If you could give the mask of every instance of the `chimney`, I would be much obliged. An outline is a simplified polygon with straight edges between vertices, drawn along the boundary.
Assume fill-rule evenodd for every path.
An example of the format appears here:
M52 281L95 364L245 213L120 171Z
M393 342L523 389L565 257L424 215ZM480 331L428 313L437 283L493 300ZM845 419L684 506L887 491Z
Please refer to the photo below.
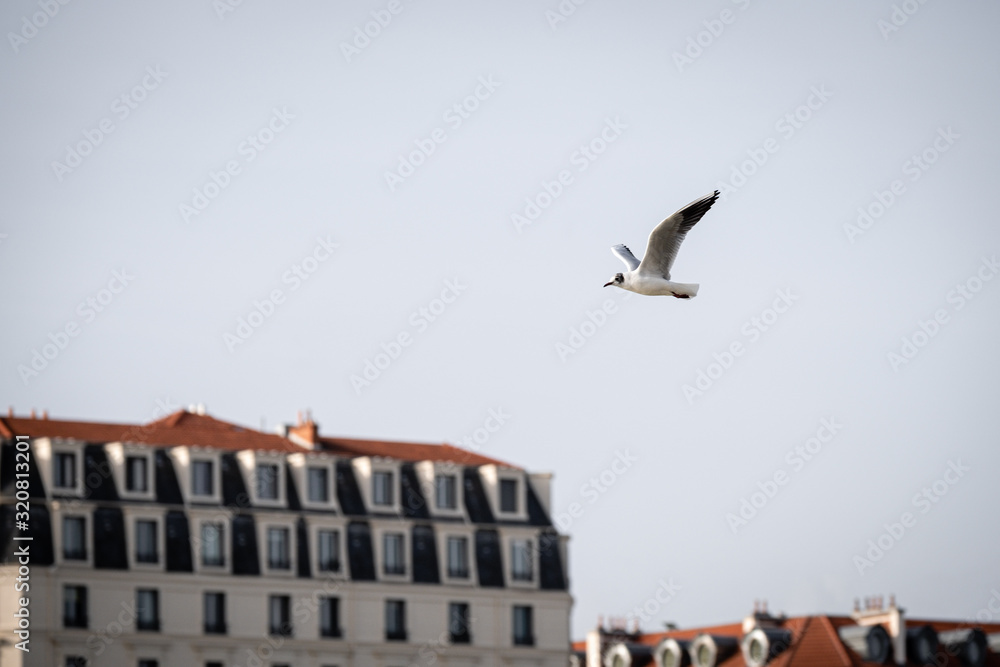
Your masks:
M311 411L307 410L304 419L301 411L297 413L297 422L295 426L288 429L287 434L288 439L300 446L309 449L317 449L318 441L318 425L312 420Z

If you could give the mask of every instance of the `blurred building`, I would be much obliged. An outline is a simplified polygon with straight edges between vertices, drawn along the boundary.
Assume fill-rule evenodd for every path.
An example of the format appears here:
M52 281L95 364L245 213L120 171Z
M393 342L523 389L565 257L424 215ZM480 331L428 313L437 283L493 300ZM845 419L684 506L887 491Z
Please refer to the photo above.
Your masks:
M887 607L881 598L871 598L849 616L816 615L798 617L772 616L764 605L739 623L654 633L643 633L622 623L601 624L588 634L585 641L574 643L570 662L576 667L803 667L863 667L881 665L901 665L951 667L1000 667L1000 623L940 621L908 618L892 599Z
M175 413L145 425L75 422L10 416L0 419L0 662L4 667L106 665L129 667L326 667L436 665L522 665L564 667L568 662L570 598L568 590L565 537L556 533L550 520L549 478L455 446L326 438L308 417L271 435L215 419L199 408Z

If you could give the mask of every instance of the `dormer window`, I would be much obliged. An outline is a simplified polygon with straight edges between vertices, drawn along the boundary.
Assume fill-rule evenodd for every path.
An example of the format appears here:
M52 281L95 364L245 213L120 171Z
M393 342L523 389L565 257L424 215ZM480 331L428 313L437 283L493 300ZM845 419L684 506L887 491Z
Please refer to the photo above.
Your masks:
M279 470L277 464L263 463L258 463L256 469L257 497L261 500L279 500L278 479Z
M457 508L457 481L455 475L445 474L437 474L435 477L435 505L437 509L453 510Z
M143 455L130 455L125 458L126 491L134 493L145 493L149 491L149 460L147 456Z
M214 470L213 461L207 460L194 460L191 464L191 494L194 496L214 496Z
M77 486L77 475L76 454L73 452L56 452L53 459L53 487L59 489L64 489L75 490Z
M307 479L308 501L316 503L328 503L330 495L329 488L329 470L325 467L309 466L307 469Z
M499 483L500 497L500 511L507 513L515 513L519 512L519 508L518 497L519 493L518 488L518 481L515 479L501 479Z
M393 483L394 474L390 471L375 471L372 475L372 501L374 505L383 506L391 506L394 504Z

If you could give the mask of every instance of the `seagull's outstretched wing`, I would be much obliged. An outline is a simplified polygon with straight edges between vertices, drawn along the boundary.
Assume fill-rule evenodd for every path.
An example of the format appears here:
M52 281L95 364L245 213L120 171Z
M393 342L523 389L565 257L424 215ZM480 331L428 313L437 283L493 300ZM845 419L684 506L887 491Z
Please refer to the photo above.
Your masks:
M640 261L635 257L628 247L623 244L619 244L612 247L612 251L619 259L625 263L629 271L633 271L640 265Z
M645 255L639 267L640 273L645 273L669 280L671 268L679 248L687 233L705 214L719 197L719 190L714 193L692 202L661 222L650 234Z

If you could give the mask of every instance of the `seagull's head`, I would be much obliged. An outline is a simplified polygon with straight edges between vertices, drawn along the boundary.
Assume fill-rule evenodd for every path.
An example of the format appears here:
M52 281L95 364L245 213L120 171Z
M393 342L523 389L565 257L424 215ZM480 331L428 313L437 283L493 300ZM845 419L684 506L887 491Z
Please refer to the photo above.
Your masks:
M604 285L604 287L615 285L614 286L622 287L624 282L624 277L622 273L617 273L612 280Z

